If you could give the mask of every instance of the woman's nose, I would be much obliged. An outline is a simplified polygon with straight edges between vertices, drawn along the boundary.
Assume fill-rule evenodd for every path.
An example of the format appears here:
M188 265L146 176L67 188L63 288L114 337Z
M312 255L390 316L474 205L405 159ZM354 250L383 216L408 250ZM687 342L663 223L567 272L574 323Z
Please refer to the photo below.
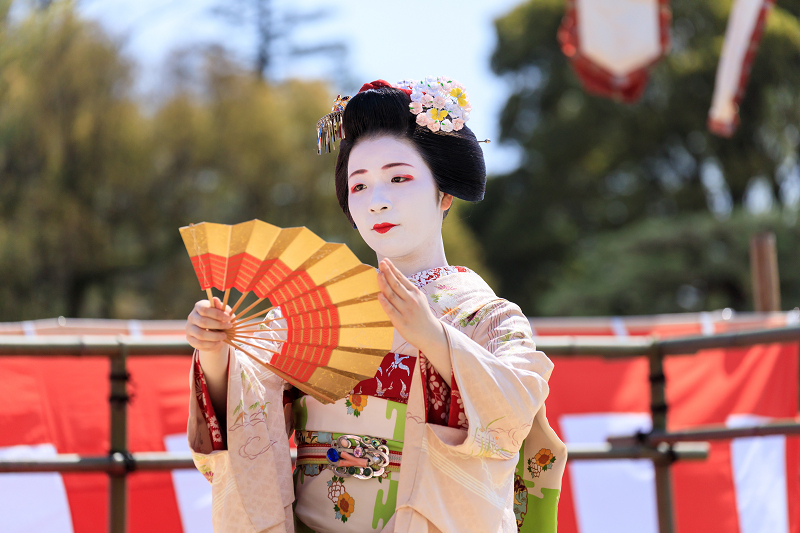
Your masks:
M383 211L387 211L391 209L392 205L388 198L384 195L377 191L373 196L370 203L369 208L370 212L377 213Z

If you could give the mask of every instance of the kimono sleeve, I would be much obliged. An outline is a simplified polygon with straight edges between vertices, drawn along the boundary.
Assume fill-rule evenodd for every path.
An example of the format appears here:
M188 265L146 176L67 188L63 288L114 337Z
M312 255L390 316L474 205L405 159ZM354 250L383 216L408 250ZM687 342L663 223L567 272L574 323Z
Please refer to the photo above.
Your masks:
M528 320L517 306L504 300L495 300L477 311L471 321L476 323L471 337L452 325L444 324L450 349L454 384L454 401L461 401L466 419L467 437L454 451L469 455L497 459L514 459L531 428L534 418L543 405L549 392L548 380L554 365L543 352L536 350Z
M213 511L212 516L214 531L225 532L247 531L276 533L294 531L291 507L294 497L291 475L291 463L283 409L284 381L238 349L231 350L228 373L227 410L226 427L220 429L227 432L227 449L213 449L213 428L206 422L199 387L203 382L196 379L196 364L192 366L192 392L188 430L193 459L198 469L212 484ZM276 332L264 331L262 340L253 341L264 349L253 348L252 353L267 360Z

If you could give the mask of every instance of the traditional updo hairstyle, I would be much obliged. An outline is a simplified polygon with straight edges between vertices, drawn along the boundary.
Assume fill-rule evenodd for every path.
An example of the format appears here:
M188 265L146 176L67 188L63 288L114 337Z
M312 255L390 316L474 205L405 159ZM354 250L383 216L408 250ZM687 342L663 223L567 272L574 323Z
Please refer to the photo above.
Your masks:
M399 89L385 86L363 90L351 98L343 112L342 123L345 136L341 141L335 172L335 184L338 201L347 218L353 223L348 204L348 166L351 150L361 140L387 135L410 141L428 166L440 191L463 200L475 202L483 199L485 190L486 174L483 152L473 132L466 125L458 131L446 132L442 131L434 132L424 126L419 126L409 108L411 101L409 94Z

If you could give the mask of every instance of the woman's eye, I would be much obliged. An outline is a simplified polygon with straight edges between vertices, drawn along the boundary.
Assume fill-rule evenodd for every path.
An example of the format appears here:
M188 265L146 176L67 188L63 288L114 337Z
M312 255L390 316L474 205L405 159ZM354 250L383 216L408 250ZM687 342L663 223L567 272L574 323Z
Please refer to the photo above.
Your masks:
M363 189L365 187L364 184L357 184L351 188L351 193L353 193Z
M407 181L408 181L413 178L407 176L394 176L391 181L394 183L401 183Z

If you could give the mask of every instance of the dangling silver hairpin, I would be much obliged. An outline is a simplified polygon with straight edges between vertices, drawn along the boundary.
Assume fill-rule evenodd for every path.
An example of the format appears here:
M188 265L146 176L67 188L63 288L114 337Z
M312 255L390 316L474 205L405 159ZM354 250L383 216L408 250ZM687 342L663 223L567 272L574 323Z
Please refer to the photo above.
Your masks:
M343 112L348 102L351 97L338 95L332 107L332 112L321 118L317 123L317 140L318 154L323 153L323 148L326 154L334 150L336 141L345 138L342 126L342 118Z

